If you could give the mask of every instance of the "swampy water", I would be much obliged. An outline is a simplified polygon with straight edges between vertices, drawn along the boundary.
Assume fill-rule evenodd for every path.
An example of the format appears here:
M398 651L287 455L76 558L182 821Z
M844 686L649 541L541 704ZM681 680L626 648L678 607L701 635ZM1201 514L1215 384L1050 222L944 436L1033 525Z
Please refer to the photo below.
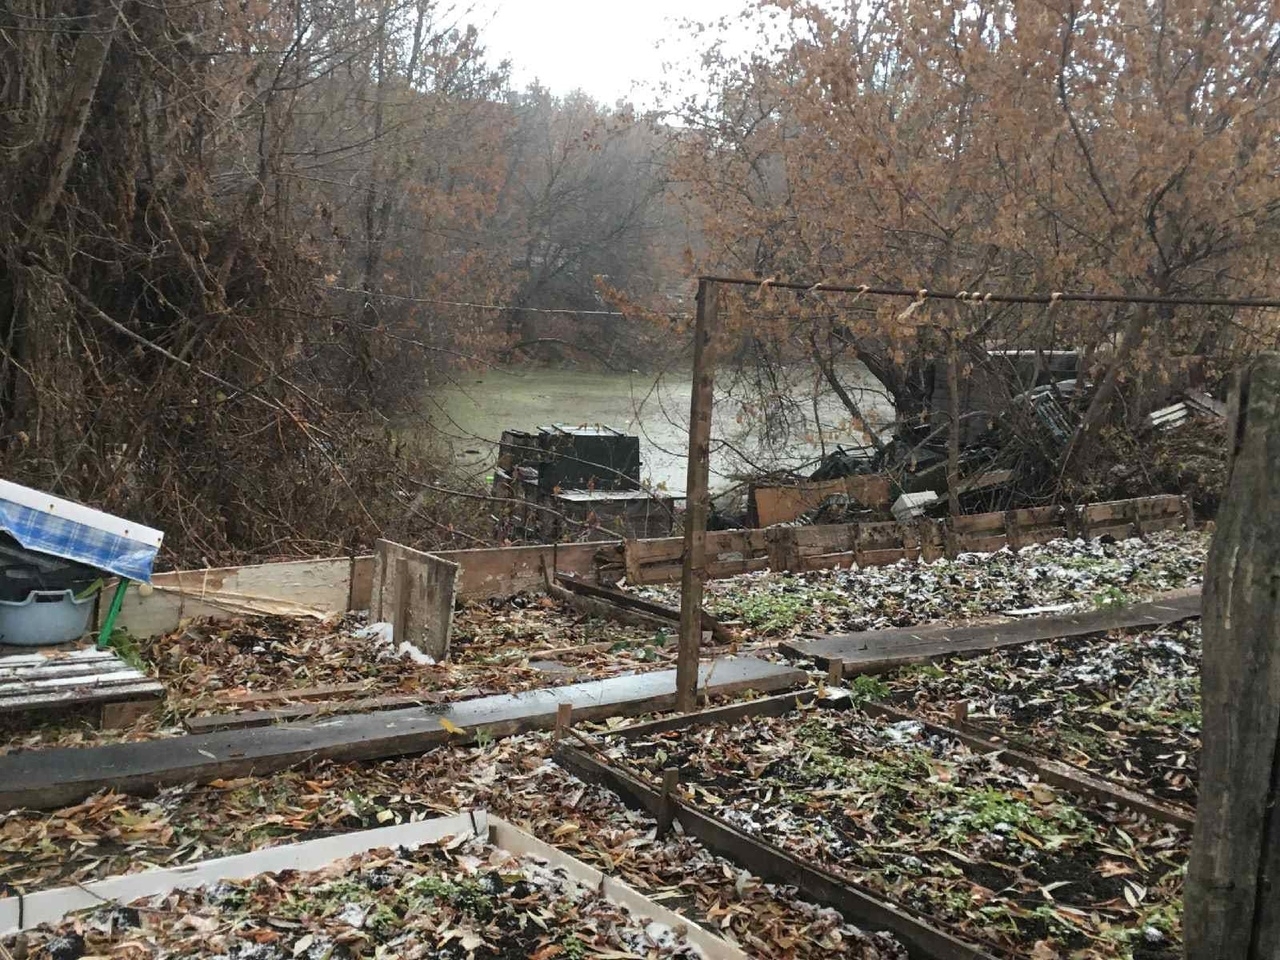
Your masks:
M687 372L658 374L589 372L580 370L525 367L482 370L430 388L426 408L435 429L449 441L459 465L482 475L490 469L498 440L505 429L532 431L546 425L607 425L641 438L642 480L680 496L685 487L691 378ZM866 434L852 423L848 411L825 384L816 384L812 369L790 368L768 385L772 403L761 405L758 385L722 373L717 379L710 472L712 491L730 488L735 477L764 469L801 468L840 444L847 449L865 446ZM893 410L879 383L859 366L846 369L843 378L871 424L882 426L892 420Z

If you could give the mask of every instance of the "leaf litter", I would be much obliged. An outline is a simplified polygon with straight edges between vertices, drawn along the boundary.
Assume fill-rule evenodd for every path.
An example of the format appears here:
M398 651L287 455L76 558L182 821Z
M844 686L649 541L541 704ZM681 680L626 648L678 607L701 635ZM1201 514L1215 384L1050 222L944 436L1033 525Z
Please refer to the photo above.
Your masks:
M1110 636L1053 640L901 669L881 677L892 700L939 722L950 725L953 704L968 703L967 726L977 731L997 734L1019 747L1077 765L1165 799L1195 805L1201 718L1200 680L1201 623L1197 620L1154 630L1119 633Z
M644 740L613 740L609 754L656 782L665 767L679 766L683 799L742 830L902 904L1001 955L1142 960L1174 960L1180 956L1181 891L1190 838L1185 831L1053 789L1026 772L927 732L918 721L892 722L852 711L810 708L776 718L757 718L674 731Z

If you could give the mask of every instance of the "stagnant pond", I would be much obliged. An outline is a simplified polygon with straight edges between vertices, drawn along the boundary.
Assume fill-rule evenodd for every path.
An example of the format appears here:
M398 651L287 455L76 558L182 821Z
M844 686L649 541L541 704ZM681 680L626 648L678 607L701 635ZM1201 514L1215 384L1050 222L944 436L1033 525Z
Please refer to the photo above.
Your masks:
M449 441L459 464L482 475L490 470L500 434L507 429L531 431L545 425L607 425L641 438L642 480L680 496L685 489L691 378L687 371L659 374L589 372L575 369L522 367L482 370L430 388L427 397L427 413L437 431ZM736 476L765 469L802 468L838 445L851 449L866 445L866 436L837 397L806 368L789 368L763 392L756 386L722 372L717 380L711 463L712 491L728 489ZM843 380L872 425L882 427L893 419L893 408L879 383L860 365L844 369ZM770 396L769 411L761 401L762 395Z

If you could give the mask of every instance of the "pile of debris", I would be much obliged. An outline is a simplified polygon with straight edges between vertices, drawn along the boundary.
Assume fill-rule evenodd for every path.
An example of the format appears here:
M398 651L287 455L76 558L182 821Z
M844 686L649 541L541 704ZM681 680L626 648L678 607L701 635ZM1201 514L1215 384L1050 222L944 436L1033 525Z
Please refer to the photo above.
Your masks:
M839 447L827 454L810 474L757 478L750 487L743 525L764 527L780 523L825 524L940 516L949 509L951 476L949 441L953 408L959 412L959 448L956 495L963 513L982 512L1031 505L1037 495L1047 490L1084 502L1172 492L1189 494L1199 513L1214 513L1225 473L1224 452L1218 440L1225 426L1226 404L1204 392L1203 370L1184 363L1161 393L1150 389L1142 403L1123 403L1129 421L1103 430L1087 461L1114 465L1101 482L1066 479L1068 489L1058 489L1063 459L1076 436L1097 386L1083 377L1076 351L990 350L987 362L968 372L954 401L947 392L947 377L935 369L924 379L930 385L921 413L895 423L890 434L859 451ZM1141 416L1153 400L1174 402ZM723 510L717 526L729 527Z

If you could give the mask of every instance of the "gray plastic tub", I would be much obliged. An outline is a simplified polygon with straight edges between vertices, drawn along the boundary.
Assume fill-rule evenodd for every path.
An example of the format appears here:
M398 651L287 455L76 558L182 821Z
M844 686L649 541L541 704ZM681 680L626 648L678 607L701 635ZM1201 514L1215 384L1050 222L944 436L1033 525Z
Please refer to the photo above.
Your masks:
M23 601L0 601L0 644L23 646L45 646L76 640L88 631L96 596L91 595L78 600L72 590L58 591L32 591Z

